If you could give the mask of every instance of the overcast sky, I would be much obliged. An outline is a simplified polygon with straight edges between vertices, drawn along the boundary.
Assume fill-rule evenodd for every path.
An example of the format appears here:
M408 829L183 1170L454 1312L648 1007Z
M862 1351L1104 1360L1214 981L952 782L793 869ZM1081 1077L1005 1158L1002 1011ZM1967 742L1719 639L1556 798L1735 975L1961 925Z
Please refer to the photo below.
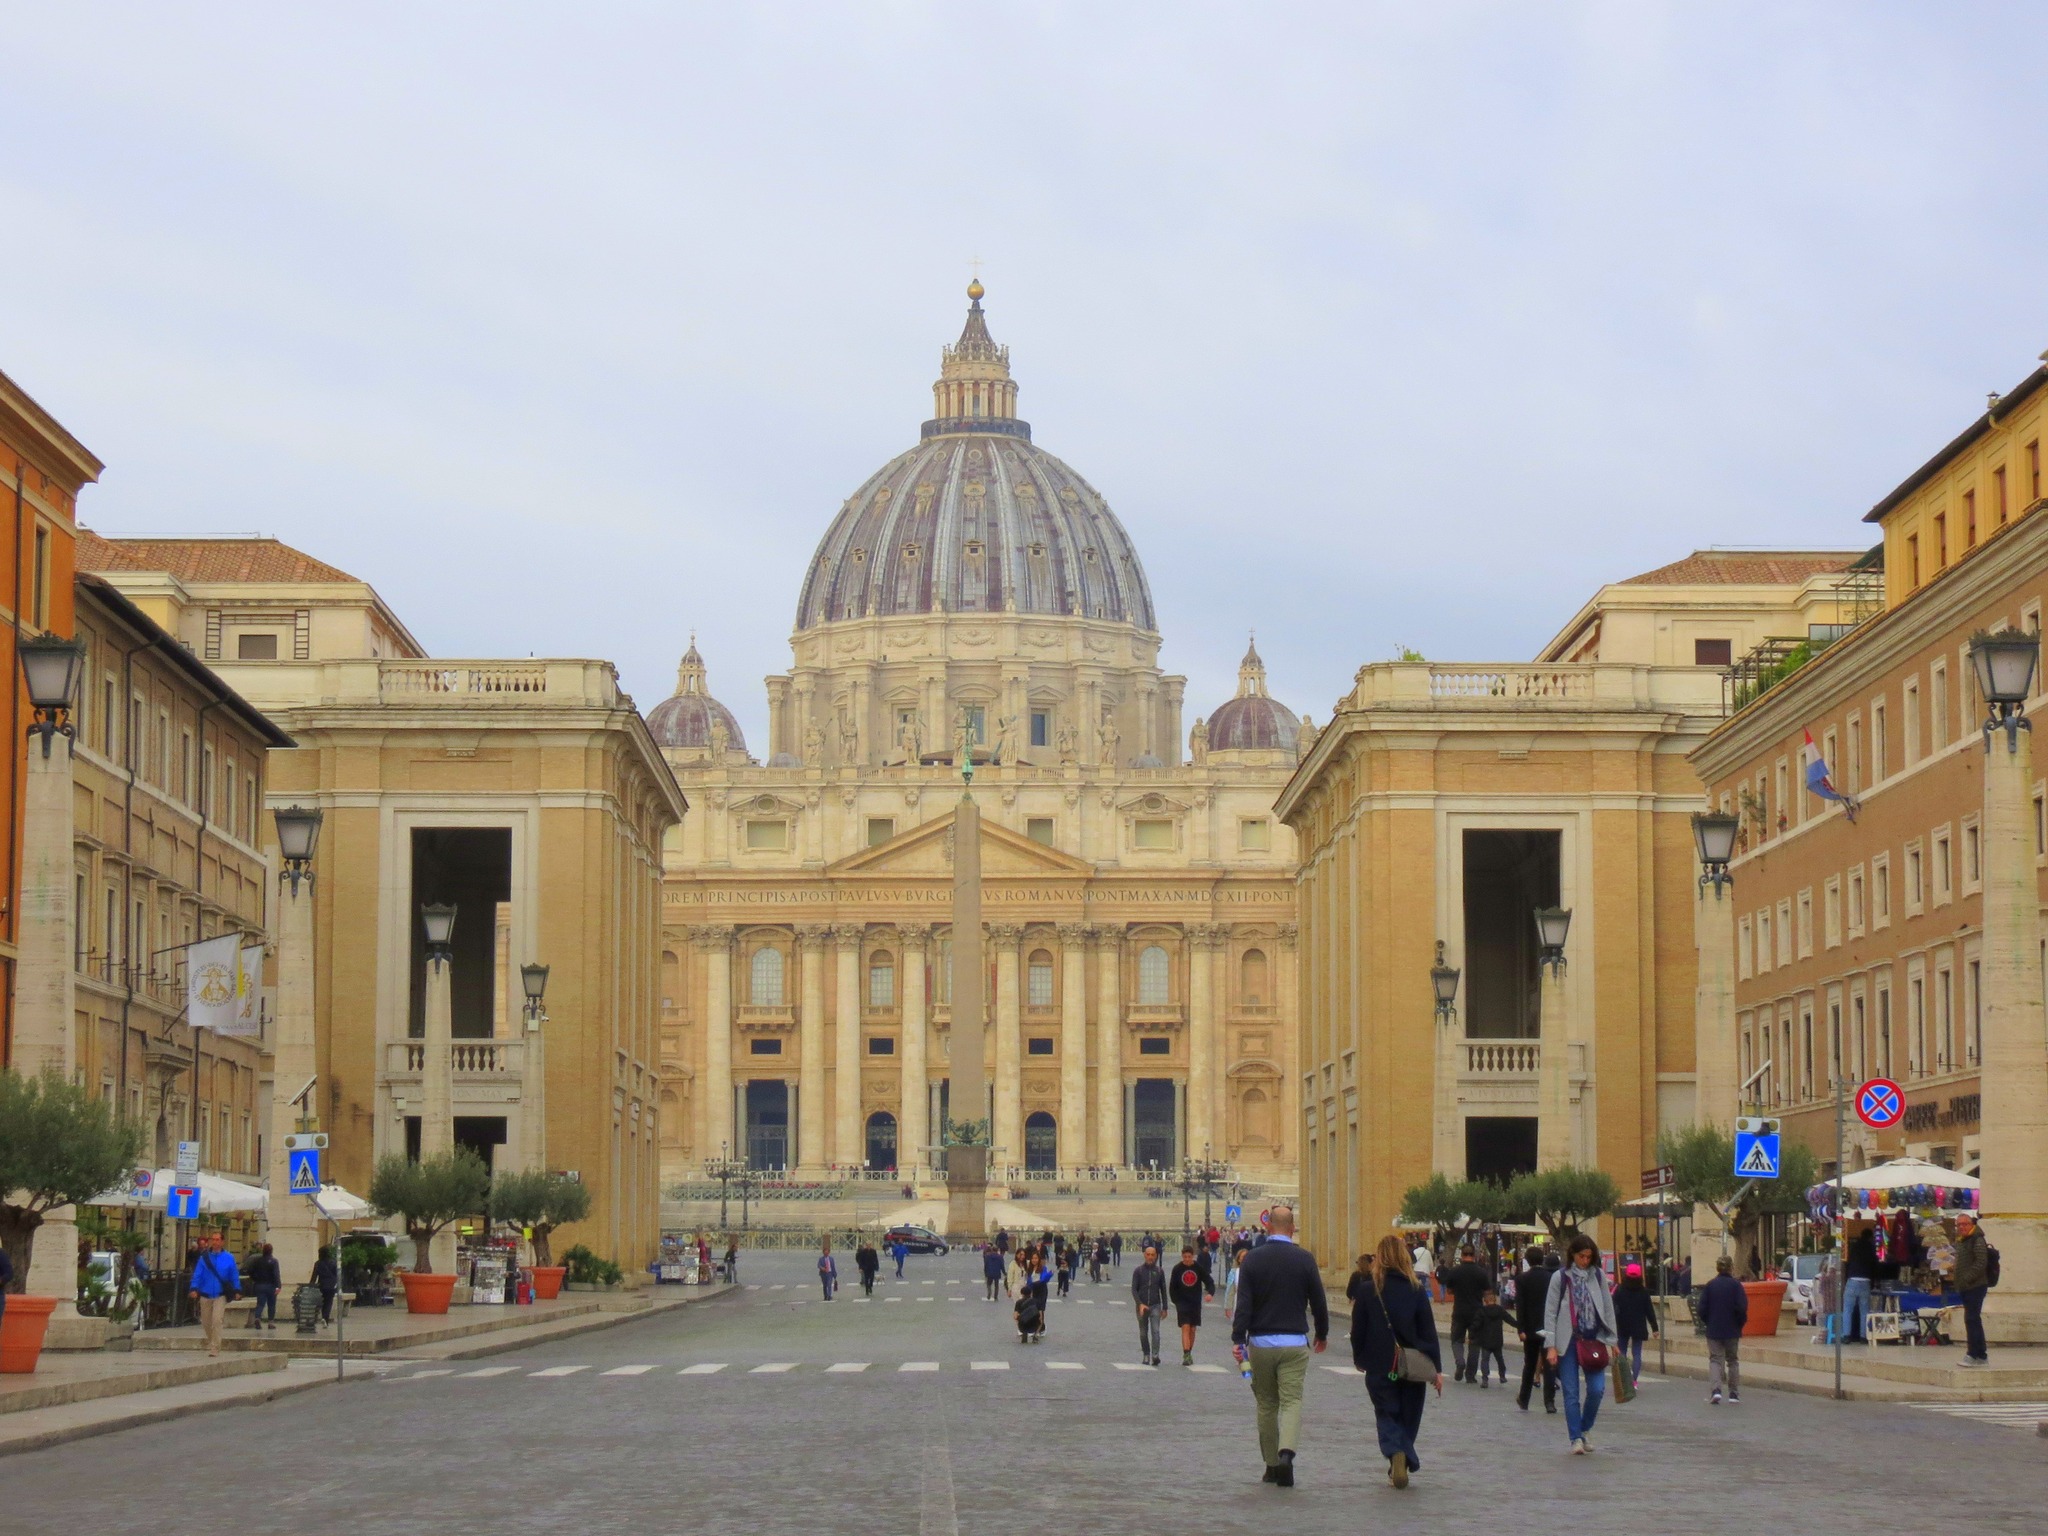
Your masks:
M2038 5L875 4L53 5L0 0L9 60L0 103L0 365L108 463L82 519L105 533L260 530L370 579L435 654L609 656L644 709L666 695L691 630L757 753L766 750L762 675L783 669L802 570L837 507L876 466L914 443L975 255L1037 440L1093 481L1133 533L1154 588L1168 670L1187 673L1190 717L1230 693L1246 630L1256 628L1277 695L1321 721L1358 664L1412 645L1439 659L1528 657L1595 588L1708 544L1862 546L1866 509L2031 367L2048 338L2042 169L2048 12Z

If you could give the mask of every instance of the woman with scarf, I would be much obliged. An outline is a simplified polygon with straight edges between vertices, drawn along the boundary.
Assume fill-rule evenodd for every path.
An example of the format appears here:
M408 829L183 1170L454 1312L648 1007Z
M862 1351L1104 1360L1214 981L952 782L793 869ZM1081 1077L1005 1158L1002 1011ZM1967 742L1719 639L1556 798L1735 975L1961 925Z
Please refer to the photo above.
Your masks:
M1552 1280L1545 1310L1547 1355L1559 1376L1572 1455L1584 1455L1594 1450L1589 1436L1605 1393L1607 1359L1620 1340L1612 1300L1600 1265L1597 1246L1591 1238L1581 1233L1569 1240L1564 1264Z

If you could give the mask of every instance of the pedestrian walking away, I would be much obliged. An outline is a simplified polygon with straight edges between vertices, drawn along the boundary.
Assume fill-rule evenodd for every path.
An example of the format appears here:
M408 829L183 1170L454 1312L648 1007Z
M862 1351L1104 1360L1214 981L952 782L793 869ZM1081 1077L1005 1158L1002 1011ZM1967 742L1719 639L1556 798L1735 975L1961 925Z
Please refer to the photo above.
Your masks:
M1430 1248L1424 1243L1418 1242L1411 1254L1414 1270L1419 1284L1427 1291L1433 1291L1434 1273L1434 1256Z
M1069 1295L1073 1264L1073 1254L1071 1249L1063 1245L1059 1249L1056 1261L1057 1291L1060 1298L1065 1300Z
M1157 1367L1159 1363L1163 1314L1168 1297L1166 1277L1160 1267L1156 1248L1148 1245L1143 1251L1143 1262L1134 1268L1130 1281L1130 1289L1136 1310L1143 1363Z
M1966 1337L1966 1354L1960 1364L1967 1367L1981 1367L1988 1364L1988 1348L1982 1320L1983 1308L1988 1289L1997 1283L1996 1255L1979 1227L1975 1211L1962 1211L1956 1216L1957 1238L1955 1244L1955 1284L1963 1302Z
M1544 1335L1549 1282L1556 1271L1546 1267L1544 1251L1532 1246L1526 1253L1528 1268L1518 1287L1516 1310L1517 1335L1523 1344L1524 1360L1517 1406L1524 1411L1528 1411L1537 1376L1541 1374L1545 1412L1556 1414L1557 1375L1548 1358Z
M1214 1286L1201 1267L1194 1249L1183 1247L1181 1259L1169 1277L1168 1294L1174 1306L1181 1337L1184 1367L1192 1365L1196 1335L1202 1321L1202 1306L1205 1295L1214 1295Z
M992 1243L984 1246L982 1253L982 1263L986 1294L985 1299L990 1302L996 1301L998 1290L1004 1288L1004 1256Z
M1613 1306L1600 1265L1597 1244L1582 1232L1568 1243L1563 1266L1552 1280L1546 1305L1544 1330L1549 1360L1557 1370L1563 1397L1566 1426L1573 1454L1589 1454L1594 1448L1589 1437L1605 1395L1609 1352L1618 1341Z
M1739 1403L1739 1345L1748 1317L1748 1294L1743 1284L1734 1277L1732 1259L1725 1254L1716 1260L1716 1275L1701 1291L1698 1303L1699 1318L1707 1340L1708 1355L1709 1403L1717 1405L1725 1401Z
M837 1264L831 1250L831 1239L829 1235L822 1239L820 1255L816 1266L823 1293L823 1299L828 1302L834 1299L838 1278Z
M1652 1333L1661 1333L1661 1322L1656 1312L1655 1302L1646 1285L1642 1265L1633 1262L1625 1265L1623 1277L1613 1296L1619 1343L1629 1354L1633 1378L1640 1383L1645 1345Z
M339 1289L340 1275L332 1245L321 1245L309 1278L320 1294L320 1320L323 1325L333 1321L335 1299Z
M1504 1340L1506 1328L1514 1321L1514 1315L1502 1304L1497 1290L1489 1289L1483 1295L1480 1307L1472 1322L1468 1360L1477 1374L1482 1390L1489 1387L1489 1368L1498 1375L1505 1388L1508 1378L1504 1357Z
M1294 1241L1295 1211L1285 1203L1273 1205L1267 1215L1267 1240L1253 1249L1241 1267L1232 1326L1233 1353L1250 1367L1266 1483L1293 1487L1303 1392L1310 1355L1326 1349L1329 1321L1327 1300L1315 1257Z
M248 1279L256 1300L249 1326L253 1330L267 1327L274 1332L276 1325L276 1304L282 1281L280 1269L271 1244L265 1243L249 1265Z
M1441 1396L1442 1382L1440 1345L1430 1298L1414 1272L1412 1255L1398 1233L1384 1236L1374 1253L1361 1255L1345 1292L1352 1305L1351 1340L1354 1365L1363 1375L1374 1413L1380 1453L1388 1462L1388 1478L1395 1488L1407 1488L1410 1476L1422 1466L1415 1446L1430 1385Z
M221 1346L221 1335L227 1303L239 1296L241 1278L234 1256L225 1250L221 1233L215 1232L208 1235L192 1263L189 1293L198 1313L206 1350L210 1357L218 1357Z
M1846 1245L1842 1307L1842 1336L1846 1343L1864 1343L1864 1326L1879 1261L1877 1251L1874 1225L1867 1220L1854 1225Z
M1468 1337L1486 1291L1493 1287L1493 1278L1477 1261L1476 1250L1469 1243L1461 1248L1459 1261L1442 1276L1442 1286L1452 1300L1450 1327L1455 1380L1475 1385L1478 1378L1477 1358L1468 1360L1467 1348Z
M855 1260L864 1296L871 1297L880 1264L879 1253L870 1240L863 1239L856 1250Z
M1091 1283L1101 1283L1109 1260L1109 1250L1106 1243L1098 1236L1093 1246L1090 1262L1090 1273Z
M1123 1240L1120 1232L1112 1232L1109 1243L1112 1267L1120 1267L1123 1247Z
M738 1247L736 1238L729 1238L724 1257L725 1281L729 1284L737 1284L737 1261Z

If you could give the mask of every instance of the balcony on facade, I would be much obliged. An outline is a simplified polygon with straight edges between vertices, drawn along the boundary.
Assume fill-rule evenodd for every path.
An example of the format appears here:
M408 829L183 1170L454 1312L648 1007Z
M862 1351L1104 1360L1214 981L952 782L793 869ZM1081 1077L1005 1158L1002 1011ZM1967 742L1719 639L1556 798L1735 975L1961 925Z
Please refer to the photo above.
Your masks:
M1710 669L1613 663L1566 663L1442 664L1423 662L1384 662L1359 668L1351 694L1342 701L1343 708L1494 713L1528 710L1558 712L1668 711L1684 714L1718 716L1723 712L1720 675Z

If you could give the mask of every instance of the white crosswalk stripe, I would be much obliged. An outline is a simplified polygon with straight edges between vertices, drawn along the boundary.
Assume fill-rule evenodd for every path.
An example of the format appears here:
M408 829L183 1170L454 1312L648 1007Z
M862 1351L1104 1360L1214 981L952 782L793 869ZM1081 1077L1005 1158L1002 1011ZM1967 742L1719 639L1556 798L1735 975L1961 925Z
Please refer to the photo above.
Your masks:
M898 1366L899 1373L923 1372L937 1372L940 1368L939 1362L933 1361L907 1361Z
M2048 1402L2016 1403L1917 1403L1908 1405L1948 1416L2033 1432L2039 1424L2048 1423Z
M749 1374L774 1374L792 1371L796 1368L796 1362L771 1362L753 1367Z
M1010 1369L1010 1363L1006 1361L973 1361L969 1368L974 1371L1006 1371Z
M396 1379L409 1380L445 1376L453 1374L453 1368L431 1368L412 1372L405 1376Z
M501 1376L513 1373L519 1367L511 1366L495 1366L481 1368L460 1373L462 1378L481 1378Z
M1047 1361L1046 1368L1050 1370L1086 1370L1085 1365L1079 1362L1057 1361Z
M1152 1368L1148 1365L1143 1363L1113 1362L1115 1370L1130 1372L1135 1371L1144 1371Z
M679 1370L678 1375L709 1375L724 1371L728 1367L723 1363L696 1363Z
M745 1374L770 1376L803 1373L859 1375L951 1373L964 1368L972 1372L1011 1371L1016 1363L1001 1358L946 1362L930 1359L901 1361L892 1366L868 1361L771 1361L741 1368ZM638 1378L663 1369L660 1364L640 1363L601 1369L584 1364L552 1366L529 1371L511 1365L488 1366L458 1373L465 1378L490 1378L519 1375L531 1380L560 1379L591 1371L599 1378ZM2048 1419L2048 1404L2002 1405L1952 1405L1920 1404L1911 1405L1989 1422L2031 1426L2038 1419ZM1086 1361L1025 1359L1022 1369L1041 1368L1050 1371L1082 1371L1092 1368ZM676 1369L679 1376L711 1376L734 1369L728 1362L696 1362ZM1116 1372L1149 1374L1160 1380L1168 1373L1144 1364L1118 1361L1105 1363ZM458 1374L451 1368L429 1368L387 1378L393 1380L409 1380ZM1192 1372L1222 1376L1232 1368L1204 1361L1183 1369ZM1338 1374L1353 1374L1338 1367L1324 1367Z
M1197 1363L1188 1368L1193 1371L1200 1373L1215 1373L1220 1374L1225 1373L1226 1367L1211 1363Z
M883 1298L884 1301L890 1303L900 1303L905 1298L892 1296Z
M531 1377L542 1378L563 1377L579 1373L590 1368L584 1365L567 1365L550 1367L529 1373Z
M869 1367L869 1362L837 1362L826 1367L827 1373L858 1373L865 1372Z
M647 1374L656 1368L651 1364L640 1364L617 1367L600 1373L605 1376L637 1376Z

